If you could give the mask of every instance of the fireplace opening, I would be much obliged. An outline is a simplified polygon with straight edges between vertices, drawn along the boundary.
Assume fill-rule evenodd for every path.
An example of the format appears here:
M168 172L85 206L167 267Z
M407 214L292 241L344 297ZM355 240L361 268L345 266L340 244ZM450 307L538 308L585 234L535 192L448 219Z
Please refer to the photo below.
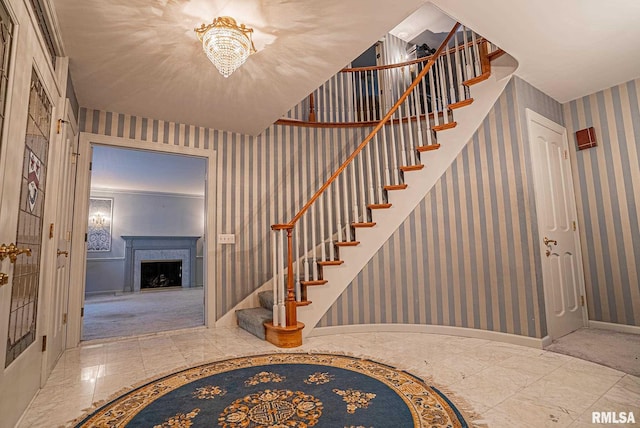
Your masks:
M141 261L141 289L153 289L169 287L182 287L182 260L163 260L161 261Z

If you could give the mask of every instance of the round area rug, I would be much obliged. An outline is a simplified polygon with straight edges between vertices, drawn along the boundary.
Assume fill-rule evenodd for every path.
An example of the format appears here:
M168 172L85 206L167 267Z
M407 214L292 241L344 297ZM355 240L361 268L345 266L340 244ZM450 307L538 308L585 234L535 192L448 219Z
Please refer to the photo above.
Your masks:
M417 377L389 366L369 360L330 354L279 353L229 359L199 366L172 374L145 384L111 401L80 421L75 427L195 427L217 427L230 428L269 427L279 428L335 427L467 427L467 423L452 403L436 388L430 387Z

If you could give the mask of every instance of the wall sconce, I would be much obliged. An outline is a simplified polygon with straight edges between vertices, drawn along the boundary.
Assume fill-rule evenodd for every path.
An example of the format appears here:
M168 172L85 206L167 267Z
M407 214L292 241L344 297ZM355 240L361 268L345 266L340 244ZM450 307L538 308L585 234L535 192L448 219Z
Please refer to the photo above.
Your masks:
M89 224L92 226L97 227L101 227L105 225L109 220L109 218L101 213L95 213L89 217Z

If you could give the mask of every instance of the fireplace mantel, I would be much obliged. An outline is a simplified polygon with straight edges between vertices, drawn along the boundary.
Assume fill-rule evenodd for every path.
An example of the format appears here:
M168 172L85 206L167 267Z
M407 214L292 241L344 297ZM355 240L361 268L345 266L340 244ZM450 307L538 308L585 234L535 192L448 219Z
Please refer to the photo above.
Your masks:
M194 287L196 280L195 270L196 262L196 244L200 236L147 236L123 235L122 237L125 242L125 268L124 291L135 292L140 292L140 265L141 261L150 259L159 261L165 259L178 259L182 260L183 272L183 287Z

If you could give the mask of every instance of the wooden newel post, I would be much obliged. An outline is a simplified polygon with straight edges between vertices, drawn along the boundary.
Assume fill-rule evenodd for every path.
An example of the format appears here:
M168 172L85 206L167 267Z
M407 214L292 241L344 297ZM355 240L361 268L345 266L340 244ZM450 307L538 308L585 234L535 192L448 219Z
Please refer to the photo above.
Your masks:
M312 92L309 96L309 109L310 107L309 116L309 122L315 122L316 120L315 110L314 99L314 95Z
M286 326L297 326L297 308L295 296L294 276L293 267L293 255L292 232L293 228L289 228L287 231L287 247L288 251L287 258L288 275L287 279L287 294L285 306L286 316Z
M490 61L488 55L488 43L486 40L482 41L479 47L480 54L481 68L482 73L490 73Z

